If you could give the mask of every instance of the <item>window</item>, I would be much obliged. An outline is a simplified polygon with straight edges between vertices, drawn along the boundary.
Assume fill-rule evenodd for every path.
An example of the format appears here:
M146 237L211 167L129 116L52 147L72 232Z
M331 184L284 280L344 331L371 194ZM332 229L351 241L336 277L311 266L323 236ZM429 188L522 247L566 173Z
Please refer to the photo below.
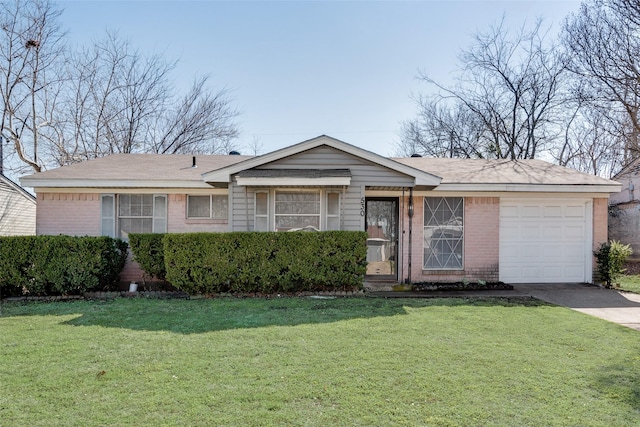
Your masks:
M140 194L121 194L117 195L101 195L101 234L126 239L129 233L161 233L166 232L167 224L167 199L165 195Z
M463 211L464 199L460 197L425 197L424 208L424 256L423 269L463 269L463 238L464 234L463 217Z
M340 230L341 224L341 207L340 192L332 190L309 190L305 191L279 190L264 190L255 192L254 231L285 231L303 229L328 230Z
M275 227L276 231L287 231L293 229L300 229L308 227L313 227L318 230L320 229L320 192L276 192L275 201Z
M199 196L189 195L187 198L187 219L217 219L224 220L228 219L228 196L224 195L209 195Z

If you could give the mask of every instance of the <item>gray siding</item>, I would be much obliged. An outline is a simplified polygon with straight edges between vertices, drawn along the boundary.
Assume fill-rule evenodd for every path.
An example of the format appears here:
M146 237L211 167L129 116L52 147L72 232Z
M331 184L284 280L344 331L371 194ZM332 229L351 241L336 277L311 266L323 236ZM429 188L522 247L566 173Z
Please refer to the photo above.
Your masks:
M351 185L345 193L341 194L341 206L342 210L341 215L341 229L355 231L364 230L364 214L362 210L362 201L364 197L364 186L357 186Z
M320 169L350 169L352 174L351 185L356 186L399 187L409 187L414 185L414 178L403 174L327 146L322 146L258 167L260 169L303 169L307 168Z
M231 210L232 214L231 219L231 231L253 231L254 227L254 204L255 200L253 191L251 188L241 187L234 184L229 184L229 190L231 197Z

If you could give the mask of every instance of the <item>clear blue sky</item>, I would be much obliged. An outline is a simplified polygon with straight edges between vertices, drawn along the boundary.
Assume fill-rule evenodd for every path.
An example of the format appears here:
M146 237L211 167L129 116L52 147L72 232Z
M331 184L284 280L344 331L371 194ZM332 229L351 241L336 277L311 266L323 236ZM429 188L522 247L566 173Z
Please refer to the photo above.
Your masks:
M187 88L195 75L209 74L214 85L228 88L240 112L241 146L259 138L264 153L323 134L329 135L385 156L394 154L401 122L412 117L417 110L409 95L429 89L414 78L420 68L437 80L446 82L457 68L459 51L468 46L474 33L500 21L503 15L509 27L517 28L542 16L547 24L559 25L567 14L579 8L580 0L546 1L477 1L315 1L272 2L173 1L63 1L59 3L64 9L62 20L72 44L83 44L103 36L106 29L115 30L144 52L164 53L168 59L180 59L175 74L177 86ZM243 154L251 154L248 148L242 148Z

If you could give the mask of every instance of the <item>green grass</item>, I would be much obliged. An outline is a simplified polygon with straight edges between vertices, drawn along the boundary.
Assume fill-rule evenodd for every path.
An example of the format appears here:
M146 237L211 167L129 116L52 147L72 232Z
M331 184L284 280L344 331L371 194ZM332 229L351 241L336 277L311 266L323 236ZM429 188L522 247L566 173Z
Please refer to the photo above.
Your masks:
M620 278L620 284L617 288L625 291L632 292L640 294L640 275L625 275Z
M279 299L160 300L122 299L106 302L30 303L3 303L0 319L0 426L123 426L127 425L256 426L286 425L299 426L418 426L603 426L638 425L640 418L640 336L636 331L560 307L493 300L472 301L461 299L389 299L357 298L328 300L283 298Z

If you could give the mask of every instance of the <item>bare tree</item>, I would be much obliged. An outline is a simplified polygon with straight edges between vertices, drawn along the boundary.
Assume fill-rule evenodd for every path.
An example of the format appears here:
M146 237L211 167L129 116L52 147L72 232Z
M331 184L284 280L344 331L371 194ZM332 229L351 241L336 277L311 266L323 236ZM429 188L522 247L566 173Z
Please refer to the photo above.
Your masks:
M555 154L558 164L592 174L606 177L610 177L622 167L622 145L620 141L622 137L620 130L613 127L607 115L596 109L586 108L579 104L574 107L574 112L565 124L565 133L563 145Z
M522 28L514 34L506 29L504 21L484 33L478 33L471 47L463 52L460 58L462 63L461 72L454 87L447 87L435 81L423 72L419 78L438 89L439 93L426 101L422 98L418 105L418 118L408 125L404 135L422 146L424 154L471 157L484 157L518 159L536 157L557 141L559 120L557 116L563 103L562 82L566 69L565 56L548 39L548 33L542 26L542 21L537 21L530 29Z
M176 63L166 61L158 55L147 56L132 47L130 42L122 39L115 33L108 33L105 39L78 53L69 62L73 90L67 93L66 101L67 111L65 139L56 145L56 157L60 165L116 153L151 152L164 154L185 153L225 153L238 134L238 129L233 120L237 115L225 90L214 92L209 89L207 77L196 79L188 93L179 100L171 85L170 74Z
M105 38L79 50L68 50L57 21L62 12L46 0L25 0L0 3L0 89L3 105L1 126L3 138L11 143L6 150L11 164L19 169L27 166L33 172L54 165L63 165L116 153L150 152L159 153L225 153L230 150L239 132L235 119L238 115L226 90L212 91L207 75L196 79L184 95L175 90L171 74L177 64L156 54L145 55L116 33L107 33Z
M584 98L590 101L583 107L597 110L599 119L606 119L608 123L607 127L620 130L620 138L618 142L622 141L624 157L623 161L627 163L640 154L640 65L638 61L640 54L640 7L637 1L623 0L591 0L583 3L579 12L568 17L564 26L563 41L571 56L570 70L584 82Z
M260 155L264 147L259 136L254 135L252 139L251 143L249 143L247 148L252 155L256 156Z
M441 99L425 96L421 96L418 100L418 118L403 123L401 130L401 138L400 155L420 154L435 157L483 158L490 155L481 141L484 130L476 115L462 103L453 101L445 102Z
M633 0L610 0L611 5L617 12L622 18L626 19L634 25L636 26L640 26L640 2ZM604 0L600 0L601 2Z
M63 54L63 34L56 22L62 11L47 0L24 0L0 2L0 96L2 100L2 117L0 123L1 135L10 142L13 153L17 156L22 167L27 166L33 171L41 171L43 161L39 158L40 146L40 139L45 127L50 125L49 117L55 109L55 99L51 92L57 93L55 86L60 83L60 76L57 72L57 61Z
M151 151L161 153L218 153L225 154L233 149L233 141L238 135L239 131L233 120L238 114L232 106L226 90L221 90L215 93L207 89L206 84L209 77L203 77L194 81L191 89L182 99L177 108L164 110L165 114L160 115L158 123L150 129L152 145ZM160 133L159 137L153 137L153 133Z

